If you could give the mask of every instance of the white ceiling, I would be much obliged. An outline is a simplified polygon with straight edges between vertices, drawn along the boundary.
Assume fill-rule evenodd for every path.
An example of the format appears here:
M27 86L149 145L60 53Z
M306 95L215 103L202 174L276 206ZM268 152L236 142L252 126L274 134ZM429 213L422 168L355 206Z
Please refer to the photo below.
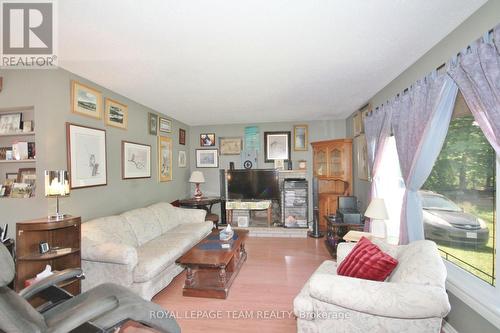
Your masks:
M345 118L401 73L481 6L487 0L318 0L314 1L296 0L211 0L150 0L146 1L120 0L59 0L59 62L60 66L165 114L191 125L283 121L295 121Z

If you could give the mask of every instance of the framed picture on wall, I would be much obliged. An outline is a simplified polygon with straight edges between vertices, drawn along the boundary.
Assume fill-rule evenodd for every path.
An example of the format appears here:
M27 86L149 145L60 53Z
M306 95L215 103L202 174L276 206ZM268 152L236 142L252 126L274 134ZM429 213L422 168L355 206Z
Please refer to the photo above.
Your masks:
M82 188L107 185L106 137L106 131L101 129L93 128L70 123L66 123L68 164L68 169L70 176L70 181L71 189L75 189Z
M159 131L165 133L171 133L172 131L172 121L169 119L161 117L159 117Z
M82 115L98 119L102 119L102 96L101 92L91 87L77 81L71 81L71 96L72 112Z
M186 131L183 129L179 129L179 144L181 145L185 145L186 143Z
M158 173L159 181L164 182L171 181L173 177L172 174L172 162L173 150L172 139L164 136L158 136Z
M307 151L308 149L308 125L295 125L294 128L294 150L297 151Z
M158 115L152 113L148 113L148 125L149 133L152 135L157 135L158 131Z
M122 179L130 179L151 178L151 146L143 144L135 143L127 141L122 141Z
M105 98L105 121L106 125L115 127L123 129L127 129L128 123L128 106L124 104L118 102L109 98Z
M215 133L204 133L200 134L200 146L204 147L215 146Z
M361 134L355 138L356 147L357 153L357 168L358 178L364 180L369 180L369 173L368 158L367 143L366 139L365 134Z
M196 149L196 167L199 168L218 168L219 165L218 160L218 149Z
M283 160L288 161L291 157L291 131L284 131L282 132L264 132L264 139L265 161L267 163L272 163L276 160Z
M219 140L220 154L223 155L240 155L242 148L242 138L240 137L234 137L232 138L220 138Z
M181 168L185 168L187 165L187 158L186 151L179 151L178 156L178 167Z

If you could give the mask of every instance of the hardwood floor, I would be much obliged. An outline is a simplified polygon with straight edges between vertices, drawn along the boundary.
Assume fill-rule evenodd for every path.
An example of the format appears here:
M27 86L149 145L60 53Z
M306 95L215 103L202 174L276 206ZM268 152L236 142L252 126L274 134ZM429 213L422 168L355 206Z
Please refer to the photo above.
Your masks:
M297 294L314 271L324 260L331 258L324 244L324 238L318 240L310 238L265 238L249 237L246 243L248 258L232 286L226 300L182 297L182 289L185 277L185 273L180 274L170 285L152 299L153 301L176 314L178 323L181 327L183 333L210 332L271 332L275 333L286 332L296 332L296 323L293 313L293 299ZM150 332L150 330L134 325L121 330L126 333Z

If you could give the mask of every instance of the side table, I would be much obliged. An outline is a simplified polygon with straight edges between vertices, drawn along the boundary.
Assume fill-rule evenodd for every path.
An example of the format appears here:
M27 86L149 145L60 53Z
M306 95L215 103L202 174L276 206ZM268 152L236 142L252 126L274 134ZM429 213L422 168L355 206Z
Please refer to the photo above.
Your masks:
M336 252L338 244L345 241L343 238L348 232L352 230L363 231L365 225L361 223L346 223L340 222L336 220L335 216L325 216L327 224L327 233L325 241L327 248L332 256L332 257L336 258Z

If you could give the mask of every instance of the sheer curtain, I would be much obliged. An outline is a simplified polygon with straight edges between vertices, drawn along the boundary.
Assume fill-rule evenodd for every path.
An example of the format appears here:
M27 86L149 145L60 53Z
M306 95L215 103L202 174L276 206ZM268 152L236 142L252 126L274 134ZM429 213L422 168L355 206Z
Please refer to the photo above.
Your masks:
M498 155L500 154L500 25L494 28L494 45L490 40L489 33L484 36L482 40L476 41L470 48L470 52L465 52L461 55L457 64L451 68L448 72L458 85L475 119L483 131L486 137Z
M393 104L393 114L392 121L401 170L406 187L402 205L399 243L403 244L424 238L422 208L418 192L429 175L440 152L446 136L454 106L458 90L457 86L448 75L439 75L434 71L430 76L418 82L406 93L396 99Z

